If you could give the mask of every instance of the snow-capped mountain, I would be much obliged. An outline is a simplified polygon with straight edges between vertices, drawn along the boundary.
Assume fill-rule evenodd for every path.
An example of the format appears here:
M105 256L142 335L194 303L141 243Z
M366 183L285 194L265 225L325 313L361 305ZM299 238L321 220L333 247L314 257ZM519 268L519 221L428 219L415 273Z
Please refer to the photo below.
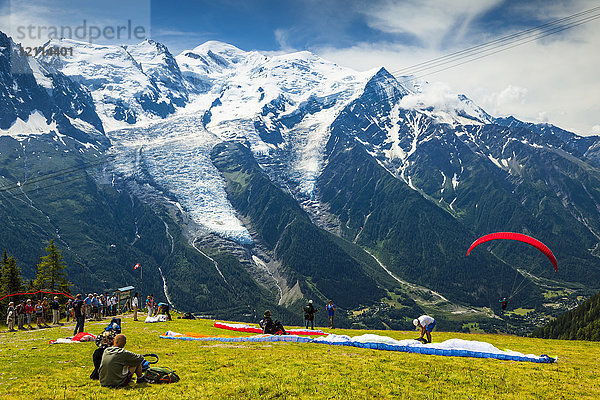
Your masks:
M41 55L37 58L46 65L88 88L92 95L95 105L107 131L121 127L163 118L173 113L176 106L184 104L188 93L180 77L180 72L167 49L155 42L147 41L135 46L125 47L93 44L66 39L60 40L52 40L45 44L46 47L73 48L73 56L65 57L58 55ZM132 53L140 60L135 59Z
M30 135L38 135L52 132L70 136L84 143L94 143L98 141L105 141L103 126L95 110L93 101L87 90L60 73L53 72L47 65L39 63L36 59L22 55L13 41L0 31L0 74L3 78L0 82L0 135L7 135L24 138Z
M334 64L309 52L267 55L212 41L173 57L165 45L149 40L135 46L106 46L61 40L48 44L75 48L73 57L9 58L10 45L2 43L0 135L10 135L18 141L52 131L91 142L94 137L108 137L110 162L90 175L99 187L129 197L131 202L118 198L119 209L132 220L124 231L123 254L150 257L160 271L161 283L176 303L184 299L201 310L213 301L244 292L244 302L258 294L273 298L265 304L290 306L305 296L341 298L348 309L372 305L387 292L401 287L407 306L445 307L445 311L465 312L465 306L493 306L502 292L502 274L529 276L535 290L519 294L523 300L541 303L540 284L559 285L572 281L590 291L600 271L595 265L600 241L600 140L596 137L581 137L556 127L491 116L464 95L450 94L435 84L392 75L383 68L360 72ZM532 253L516 255L505 246L465 259L463 250L477 235L496 230L513 230L533 234L562 255L558 277L524 269L523 260L536 267L543 263ZM356 298L340 282L361 281ZM27 74L10 74L16 62L26 63ZM160 247L144 241L149 236L160 242ZM200 295L194 293L199 282L205 282ZM149 207L139 215L136 206Z

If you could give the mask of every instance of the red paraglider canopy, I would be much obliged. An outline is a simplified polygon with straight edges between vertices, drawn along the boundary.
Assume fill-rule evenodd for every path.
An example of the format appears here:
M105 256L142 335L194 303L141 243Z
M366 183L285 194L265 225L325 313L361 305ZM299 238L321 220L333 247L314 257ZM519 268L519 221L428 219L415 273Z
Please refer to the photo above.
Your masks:
M528 244L536 248L542 252L549 259L553 265L556 273L557 271L557 261L553 253L548 247L538 240L532 237L528 236L524 234L509 232L498 232L496 233L489 234L481 237L471 244L467 252L467 256L469 255L470 251L479 245L486 242L499 239L504 239L515 240L523 242Z

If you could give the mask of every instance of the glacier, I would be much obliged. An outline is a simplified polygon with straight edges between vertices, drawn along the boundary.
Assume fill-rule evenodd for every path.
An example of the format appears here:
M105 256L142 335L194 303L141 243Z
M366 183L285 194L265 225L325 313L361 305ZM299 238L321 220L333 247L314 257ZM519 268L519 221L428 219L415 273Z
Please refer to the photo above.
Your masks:
M266 55L256 51L245 51L226 43L211 41L173 57L164 45L148 39L136 46L116 46L98 45L62 39L53 41L52 45L74 47L74 58L40 57L44 65L57 70L86 87L90 92L115 156L114 167L123 177L134 179L142 166L160 188L167 188L194 221L222 237L247 245L252 243L252 237L239 219L227 198L224 182L211 162L209 154L212 147L221 141L236 140L248 146L267 173L278 174L278 178L298 200L314 199L317 178L326 164L324 154L332 125L341 112L359 99L379 108L382 100L393 107L391 116L377 115L377 122L387 133L386 143L371 143L365 146L374 154L383 154L380 161L396 172L414 188L407 172L411 157L420 143L429 139L420 137L420 128L414 126L408 149L403 142L405 133L398 129L407 116L419 120L418 116L405 114L409 109L450 124L485 123L490 117L464 96L451 95L421 81L403 85L383 69L358 72L325 60L307 51L276 55Z

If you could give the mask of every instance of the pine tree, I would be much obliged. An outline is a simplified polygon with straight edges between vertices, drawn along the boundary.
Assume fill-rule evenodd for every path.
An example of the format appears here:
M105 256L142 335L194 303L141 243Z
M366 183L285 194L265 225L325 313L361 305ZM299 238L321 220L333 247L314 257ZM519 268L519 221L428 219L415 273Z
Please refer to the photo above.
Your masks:
M23 287L22 281L21 270L17 265L16 261L12 256L8 257L5 249L3 256L0 272L0 293L8 294L17 293L21 291Z
M66 293L70 293L70 287L73 285L66 279L66 275L64 271L66 265L63 260L61 252L55 245L52 238L46 248L47 255L42 257L40 262L37 266L37 273L34 283L35 289L48 289L52 291L59 290Z
M12 257L8 257L5 249L3 255L2 262L0 266L0 296L7 294L19 293L22 289L22 281L21 272L16 263L16 260ZM0 302L0 318L4 319L6 315L6 309L10 301L15 301L17 300L9 297Z

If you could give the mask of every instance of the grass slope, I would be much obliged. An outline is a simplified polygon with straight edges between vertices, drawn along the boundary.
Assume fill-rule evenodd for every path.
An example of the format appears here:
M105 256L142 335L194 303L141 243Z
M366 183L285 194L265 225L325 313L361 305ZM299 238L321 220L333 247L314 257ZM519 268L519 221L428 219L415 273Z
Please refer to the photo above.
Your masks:
M134 322L127 315L123 321L123 329L128 338L127 349L140 353L154 352L160 356L159 365L172 367L181 377L180 383L160 386L130 384L126 389L106 389L89 379L94 343L49 345L47 340L69 336L72 326L27 332L0 333L0 399L23 399L187 399L210 398L304 398L308 399L439 398L515 399L542 398L600 398L600 387L597 383L600 343L523 338L515 336L434 332L434 341L459 338L489 342L499 348L508 348L525 353L558 355L559 361L554 364L541 364L483 359L434 356L303 343L241 343L195 342L159 339L159 335L169 330L217 335L238 334L214 328L210 320L176 320L168 323L150 324ZM369 332L401 339L415 338L416 332L383 331L335 330L338 334L358 335ZM86 330L98 334L107 323L86 324Z

